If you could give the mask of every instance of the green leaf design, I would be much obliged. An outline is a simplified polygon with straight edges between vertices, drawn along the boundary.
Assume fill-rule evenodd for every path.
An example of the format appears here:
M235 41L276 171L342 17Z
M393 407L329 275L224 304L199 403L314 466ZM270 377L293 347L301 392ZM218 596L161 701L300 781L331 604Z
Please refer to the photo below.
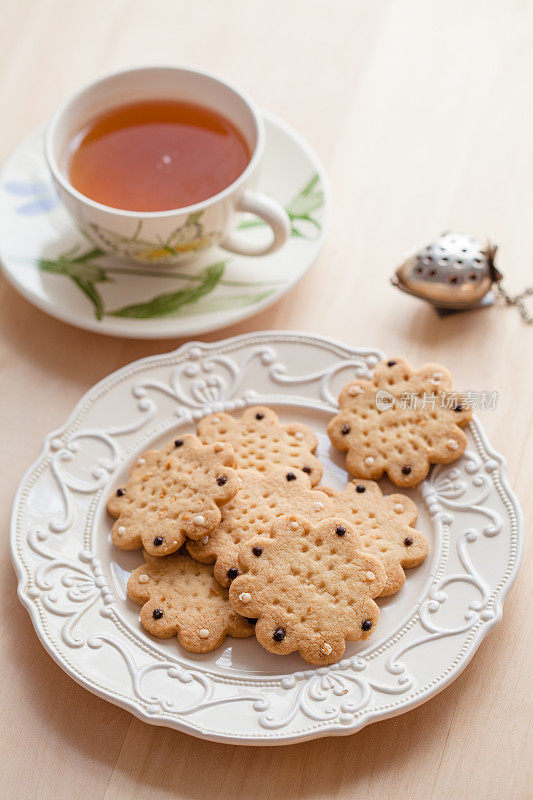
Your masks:
M197 283L203 280L202 274L192 274L184 272L159 271L154 268L148 269L143 269L124 267L106 267L106 275L130 275L136 277L141 277L173 279L185 282L190 282ZM257 287L283 285L284 281L279 280L261 281L248 281L226 280L222 279L219 283L220 286L237 287ZM227 259L224 264L228 263Z
M310 213L323 205L324 199L324 194L322 190L315 190L319 180L319 175L315 174L310 181L299 194L289 205L286 210L291 218L308 217Z
M226 262L217 262L198 274L162 271L152 268L144 269L114 266L103 267L96 263L98 259L108 255L100 249L92 247L84 252L80 252L83 246L79 243L53 260L44 258L38 260L38 266L44 272L64 276L70 279L91 303L96 319L101 320L106 313L118 317L145 319L199 313L243 307L257 303L272 294L276 289L270 288L250 294L221 295L206 301L202 300L218 286L255 289L278 285L283 281L247 281L223 280ZM96 284L112 281L112 276L126 274L140 277L169 279L173 278L189 285L176 291L158 295L145 302L128 305L110 312L106 312L103 299ZM311 238L310 227L319 233L322 224L312 215L324 203L324 194L320 187L319 175L315 174L286 208L291 222L291 237L306 239ZM134 248L162 249L172 254L187 250L189 240L193 241L201 233L200 212L189 215L184 225L172 232L165 242L144 242L140 237L142 223L140 220L132 238L114 237ZM239 227L243 229L261 226L265 224L261 219L254 218L243 221ZM111 233L106 231L106 236L110 239Z
M99 249L92 249L80 255L76 255L79 251L81 245L77 245L64 253L55 260L49 259L42 259L38 260L39 267L42 271L54 274L63 275L71 279L92 303L96 318L101 321L104 313L104 306L102 297L96 287L96 283L109 281L109 279L104 269L97 265L89 262L105 254Z
M317 188L320 180L317 172L286 208L287 213L291 222L291 236L295 238L303 238L307 239L312 238L299 223L307 223L315 229L317 233L320 232L322 226L318 220L312 216L312 212L322 207L324 200L324 192ZM262 220L258 218L253 218L242 221L239 226L240 229L247 229L264 226L266 223Z
M233 295L224 296L218 295L212 296L198 302L193 308L187 307L182 308L179 313L171 316L189 316L204 313L210 313L218 311L226 311L244 307L256 304L275 293L274 289L258 293L253 294Z
M301 227L296 223L308 223L315 228L318 233L321 229L321 224L312 216L312 212L323 206L324 198L324 192L317 188L319 181L319 175L315 174L308 183L286 209L291 221L291 235L295 237L306 238L310 238Z
M108 312L111 316L143 319L152 318L159 318L177 314L182 307L195 303L201 298L213 291L221 280L225 270L225 262L219 262L209 267L204 271L201 282L195 286L182 289L175 292L166 293L156 296L147 302L129 305L117 310Z
M85 281L80 278L73 278L74 283L76 284L87 297L93 305L95 310L95 315L98 320L102 320L104 313L104 307L103 300L94 283L90 281Z
M262 227L266 225L265 221L261 219L257 218L248 219L241 221L237 228L242 229L247 229L257 227Z

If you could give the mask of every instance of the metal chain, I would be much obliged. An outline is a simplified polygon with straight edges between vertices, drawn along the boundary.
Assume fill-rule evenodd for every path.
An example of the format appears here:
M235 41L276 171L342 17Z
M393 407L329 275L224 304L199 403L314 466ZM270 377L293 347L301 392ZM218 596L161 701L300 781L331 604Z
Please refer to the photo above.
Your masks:
M516 307L521 317L526 324L530 324L533 323L533 315L528 312L525 301L525 298L533 295L533 287L529 287L518 294L513 296L509 295L502 286L500 281L493 283L493 288L498 297L504 301L506 305Z

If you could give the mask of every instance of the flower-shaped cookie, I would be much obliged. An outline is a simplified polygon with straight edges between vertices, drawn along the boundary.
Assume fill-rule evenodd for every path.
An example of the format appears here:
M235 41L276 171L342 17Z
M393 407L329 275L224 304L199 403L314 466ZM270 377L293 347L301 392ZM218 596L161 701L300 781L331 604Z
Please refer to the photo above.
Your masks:
M232 499L238 491L239 483L233 467L235 458L231 445L218 443L205 445L194 435L182 435L160 450L152 450L143 454L132 468L129 479L108 502L107 509L116 520L111 531L112 540L121 549L129 550L143 547L152 555L163 556L178 550L186 538L199 539L214 529L221 519L220 506Z
M227 413L212 414L199 421L197 433L203 442L229 442L235 450L238 468L254 468L262 472L267 470L273 465L281 465L300 469L309 475L312 485L316 485L322 477L322 465L313 454L317 446L316 437L309 427L301 423L281 424L276 413L272 409L262 406L246 408L239 421Z
M417 507L411 499L401 494L384 496L378 484L372 481L357 480L349 483L342 492L326 489L312 489L307 475L297 470L274 468L266 474L251 470L238 470L241 488L238 494L222 508L222 520L211 534L198 541L187 541L188 551L194 558L205 563L215 563L214 575L222 585L228 586L238 573L238 558L240 546L283 514L298 513L314 522L333 516L341 517L355 525L360 541L360 548L382 560L387 572L387 581L382 594L394 594L405 582L404 568L410 568L421 564L428 552L428 543L424 536L413 527L417 518Z
M330 664L340 659L344 653L346 640L353 641L370 636L378 620L380 610L372 598L380 594L386 579L384 567L378 559L358 550L356 531L348 522L339 518L329 518L313 525L299 514L279 517L273 524L270 536L255 537L242 545L239 557L242 574L233 581L229 591L230 603L239 614L258 618L255 631L258 641L271 653L286 654L299 650L303 659L313 664Z
M311 510L315 501L315 492L311 487L308 475L296 469L285 468L277 466L264 473L253 469L238 470L237 474L240 482L240 491L222 510L222 520L211 534L198 541L187 543L187 549L192 557L204 563L214 563L214 575L223 586L229 586L231 582L239 573L238 558L240 545L270 525L276 517L288 513L300 512L304 515ZM318 502L322 494L318 492Z
M133 572L128 581L127 587L129 598L142 607L140 613L141 622L148 632L159 638L177 637L180 644L187 650L198 653L210 651L219 646L227 635L242 638L253 635L255 619L247 619L236 614L230 607L227 590L220 586L213 576L212 569L191 559L187 554L177 553L163 558L145 557L148 561Z
M397 493L384 496L377 482L361 479L353 479L342 492L326 488L322 491L329 496L330 504L326 503L325 513L330 513L344 518L355 526L364 552L377 556L384 566L387 574L387 582L380 596L391 595L400 589L405 581L405 569L410 569L419 565L425 560L429 549L428 541L422 533L414 528L418 515L416 504L408 496Z
M380 362L376 367L371 380L357 380L344 387L339 397L340 412L329 422L328 433L333 444L338 450L347 451L346 461L347 469L355 476L378 480L385 471L396 486L413 487L426 477L431 463L449 463L457 459L465 450L468 438L460 428L472 419L472 412L451 389L451 375L445 368L437 364L429 363L414 371L403 358Z

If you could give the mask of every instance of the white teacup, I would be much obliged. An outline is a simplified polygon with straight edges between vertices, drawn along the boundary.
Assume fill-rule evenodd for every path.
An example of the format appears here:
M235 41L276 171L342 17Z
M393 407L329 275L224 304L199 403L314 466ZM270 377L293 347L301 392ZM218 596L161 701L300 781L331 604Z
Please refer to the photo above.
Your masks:
M276 200L255 191L263 158L265 136L263 122L251 103L242 93L223 80L208 73L194 69L173 67L143 67L115 73L90 84L73 95L57 110L47 129L45 145L47 161L62 202L87 236L102 250L144 263L178 263L192 258L215 244L233 252L249 256L259 256L271 253L283 246L290 234L290 224L286 211ZM235 125L245 138L251 154L247 167L235 181L216 195L194 205L166 211L142 212L123 210L101 204L83 195L70 183L67 168L68 145L74 135L95 116L122 104L151 99L177 99L203 105L223 115ZM270 226L273 236L265 245L250 242L234 231L237 212L252 212Z

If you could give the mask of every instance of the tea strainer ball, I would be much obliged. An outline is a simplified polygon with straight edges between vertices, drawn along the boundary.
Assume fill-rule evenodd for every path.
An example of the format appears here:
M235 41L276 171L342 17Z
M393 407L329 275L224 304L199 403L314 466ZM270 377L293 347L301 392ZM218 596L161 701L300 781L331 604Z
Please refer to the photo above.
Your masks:
M490 243L484 246L472 236L447 231L429 244L411 255L396 271L393 282L401 290L425 300L441 308L454 309L469 308L478 305L490 291L494 282L502 278L494 264L494 259L497 247Z

